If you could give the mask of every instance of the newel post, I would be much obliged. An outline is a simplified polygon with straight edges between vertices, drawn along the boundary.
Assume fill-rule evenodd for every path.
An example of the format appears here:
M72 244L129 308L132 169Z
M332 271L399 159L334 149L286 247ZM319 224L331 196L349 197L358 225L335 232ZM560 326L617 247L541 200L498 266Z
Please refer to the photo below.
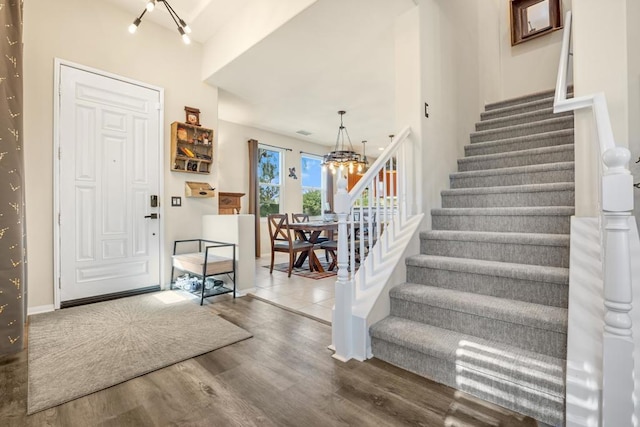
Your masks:
M603 370L602 423L604 427L632 425L632 416L634 412L633 393L634 388L633 371L634 370L631 309L632 305L632 293L629 245L629 229L628 222L633 206L633 178L626 166L630 158L630 151L622 147L615 147L604 152L603 159L607 169L603 176L602 187L602 203L605 233L604 288L604 302L605 310L603 340Z
M334 197L334 209L338 218L338 263L337 280L335 286L335 300L332 330L333 345L335 350L333 357L345 362L352 358L353 351L352 330L352 319L353 287L348 269L349 264L348 247L348 227L347 220L350 209L350 199L347 190L347 181L340 170L337 185L338 190Z

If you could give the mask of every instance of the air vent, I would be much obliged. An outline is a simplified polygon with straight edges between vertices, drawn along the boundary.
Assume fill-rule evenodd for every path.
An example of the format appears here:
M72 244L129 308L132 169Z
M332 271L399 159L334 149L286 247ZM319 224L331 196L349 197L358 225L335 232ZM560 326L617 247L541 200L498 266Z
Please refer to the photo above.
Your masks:
M296 133L304 136L308 136L312 134L313 133L303 130L300 130L296 131Z

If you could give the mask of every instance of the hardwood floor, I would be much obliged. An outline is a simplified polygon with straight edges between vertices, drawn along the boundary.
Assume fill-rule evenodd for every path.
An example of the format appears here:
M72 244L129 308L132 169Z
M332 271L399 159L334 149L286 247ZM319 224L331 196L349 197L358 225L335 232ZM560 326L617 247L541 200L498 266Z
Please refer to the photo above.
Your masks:
M536 426L535 421L453 390L374 359L363 363L355 361L344 363L334 360L326 347L331 341L331 330L329 326L249 297L233 299L222 297L204 307L251 332L252 338L134 379L113 387L30 416L26 416L27 380L27 355L26 350L16 356L0 358L0 426L305 426Z

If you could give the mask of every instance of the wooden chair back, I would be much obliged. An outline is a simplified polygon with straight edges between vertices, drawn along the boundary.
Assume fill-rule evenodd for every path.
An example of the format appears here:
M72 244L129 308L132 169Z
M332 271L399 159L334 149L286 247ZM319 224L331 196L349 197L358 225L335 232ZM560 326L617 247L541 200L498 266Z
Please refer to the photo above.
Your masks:
M290 248L292 246L291 231L288 227L289 223L287 214L269 214L268 217L268 222L271 245L272 251L276 242L287 242Z
M310 218L308 214L301 213L297 214L293 214L293 212L291 215L292 219L292 223L296 223L309 222L310 220Z

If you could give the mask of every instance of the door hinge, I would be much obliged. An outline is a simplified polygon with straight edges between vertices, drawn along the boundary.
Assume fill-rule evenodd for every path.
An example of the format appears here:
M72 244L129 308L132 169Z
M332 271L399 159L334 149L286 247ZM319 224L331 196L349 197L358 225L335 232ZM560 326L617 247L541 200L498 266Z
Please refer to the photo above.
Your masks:
M58 157L60 161L61 158L61 147L59 147L58 152Z
M61 225L61 215L59 212L58 217L58 225Z
M61 279L59 276L58 281L59 289L61 289Z

